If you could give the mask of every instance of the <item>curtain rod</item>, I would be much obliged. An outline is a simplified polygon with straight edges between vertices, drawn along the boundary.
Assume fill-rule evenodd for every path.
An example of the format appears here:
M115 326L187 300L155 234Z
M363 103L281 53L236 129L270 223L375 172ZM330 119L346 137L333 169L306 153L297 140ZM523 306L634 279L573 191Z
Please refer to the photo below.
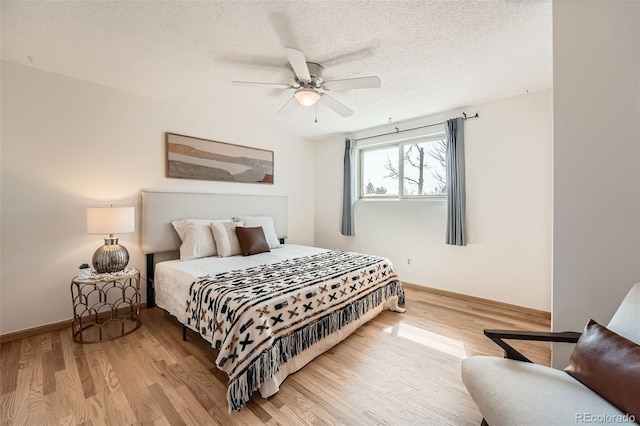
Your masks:
M369 136L361 138L355 139L355 141L359 141L377 137L395 134L402 132L410 131L418 129L431 127L444 124L445 122L444 120L443 122L435 123L427 125L419 126L407 129L401 130L397 127L395 127L396 131L375 135ZM480 118L478 113L472 116L468 116L463 111L463 120L466 120L474 118Z

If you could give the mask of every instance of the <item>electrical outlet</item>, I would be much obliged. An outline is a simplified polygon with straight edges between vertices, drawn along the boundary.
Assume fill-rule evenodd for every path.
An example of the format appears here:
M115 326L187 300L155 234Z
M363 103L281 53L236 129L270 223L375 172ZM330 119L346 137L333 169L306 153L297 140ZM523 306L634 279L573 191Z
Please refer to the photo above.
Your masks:
M412 260L413 259L409 258L407 260L407 265L412 265Z

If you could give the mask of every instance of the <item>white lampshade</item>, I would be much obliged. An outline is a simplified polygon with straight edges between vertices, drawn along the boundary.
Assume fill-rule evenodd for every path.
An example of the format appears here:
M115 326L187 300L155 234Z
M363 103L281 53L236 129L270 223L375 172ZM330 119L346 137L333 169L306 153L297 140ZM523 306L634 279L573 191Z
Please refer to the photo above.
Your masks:
M87 208L87 230L88 234L99 234L97 235L127 233L135 231L135 212L134 207L99 207L95 208Z
M301 88L295 91L294 95L296 99L301 105L306 106L312 106L317 103L320 98L320 94L316 91L312 89L306 88Z

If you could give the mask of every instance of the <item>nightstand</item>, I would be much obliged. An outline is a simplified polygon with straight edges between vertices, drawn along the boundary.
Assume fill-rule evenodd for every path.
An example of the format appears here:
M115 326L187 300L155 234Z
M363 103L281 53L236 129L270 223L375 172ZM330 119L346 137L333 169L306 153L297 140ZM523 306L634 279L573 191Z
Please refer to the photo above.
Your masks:
M90 279L81 279L76 276L71 283L71 294L74 314L72 324L72 334L74 342L83 343L92 343L110 340L123 336L139 328L140 324L140 272L135 269L116 273L94 274Z

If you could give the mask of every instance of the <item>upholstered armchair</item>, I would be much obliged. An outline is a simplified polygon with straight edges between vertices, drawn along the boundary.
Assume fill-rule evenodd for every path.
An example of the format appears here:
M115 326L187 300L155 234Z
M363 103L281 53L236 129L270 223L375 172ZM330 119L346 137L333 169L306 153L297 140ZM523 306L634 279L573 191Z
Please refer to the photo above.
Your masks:
M462 364L462 379L484 418L482 424L494 426L509 425L537 425L606 424L633 424L640 421L640 282L629 291L606 328L592 321L586 326L583 333L568 332L556 333L518 332L499 330L485 330L485 334L505 350L505 358L476 356L465 359ZM504 341L511 339L577 343L571 357L570 364L565 371L534 364Z

